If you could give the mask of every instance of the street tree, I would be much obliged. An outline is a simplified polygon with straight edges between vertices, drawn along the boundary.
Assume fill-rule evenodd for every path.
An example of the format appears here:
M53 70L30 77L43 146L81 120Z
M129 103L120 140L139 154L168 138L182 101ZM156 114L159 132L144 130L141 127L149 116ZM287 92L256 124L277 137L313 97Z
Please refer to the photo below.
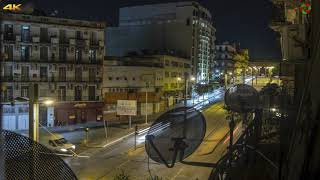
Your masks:
M245 75L245 71L249 64L249 53L248 49L243 49L241 50L237 53L234 55L233 59L235 63L235 72L237 77L240 77Z

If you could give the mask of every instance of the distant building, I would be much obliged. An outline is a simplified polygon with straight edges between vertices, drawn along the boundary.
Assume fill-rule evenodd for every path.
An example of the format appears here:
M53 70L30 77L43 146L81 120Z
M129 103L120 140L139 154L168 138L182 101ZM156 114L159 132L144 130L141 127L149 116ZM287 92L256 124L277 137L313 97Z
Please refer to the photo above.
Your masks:
M173 3L157 4L137 6L120 8L119 23L119 27L113 27L107 28L107 42L106 47L108 56L125 56L134 53L140 53L144 51L150 51L157 54L162 53L166 54L170 53L174 55L182 56L189 59L192 65L192 73L196 78L198 82L209 83L211 66L214 56L215 29L212 23L212 16L208 10L196 2L179 2Z
M40 106L40 123L44 126L70 125L90 121L95 121L101 119L103 103L101 97L102 71L102 66L104 54L104 34L105 24L96 22L85 21L42 16L37 16L18 14L9 14L1 13L1 53L4 58L1 64L1 79L4 85L4 95L1 101L3 104L3 117L2 126L4 129L15 130L28 129L28 103L14 101L18 98L26 98L30 97L29 86L37 83L39 87L38 91L40 98L52 98L57 102L51 107L45 107L42 103Z
M214 62L214 74L229 73L234 73L234 67L235 63L233 59L235 54L237 53L237 48L236 44L232 44L228 42L225 42L221 44L217 44L215 47L216 51L216 54Z
M138 115L145 115L146 92L148 93L148 97L147 101L149 110L148 109L148 114L150 114L162 111L173 103L168 99L181 98L185 87L184 80L184 73L191 74L190 62L186 59L167 55L151 55L147 56L117 57L108 57L104 62L103 89L104 99L106 106L106 111L110 111L115 110L116 106L117 100L137 100L138 104Z

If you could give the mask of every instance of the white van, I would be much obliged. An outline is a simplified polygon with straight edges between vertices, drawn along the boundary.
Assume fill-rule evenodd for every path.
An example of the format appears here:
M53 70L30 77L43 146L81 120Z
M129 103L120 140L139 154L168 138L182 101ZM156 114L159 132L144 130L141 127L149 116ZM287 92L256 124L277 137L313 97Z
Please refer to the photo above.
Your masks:
M49 134L51 135L47 138L42 139L45 141L43 143L50 149L55 152L62 153L73 153L75 151L76 147L76 146L68 142L62 135L58 134Z

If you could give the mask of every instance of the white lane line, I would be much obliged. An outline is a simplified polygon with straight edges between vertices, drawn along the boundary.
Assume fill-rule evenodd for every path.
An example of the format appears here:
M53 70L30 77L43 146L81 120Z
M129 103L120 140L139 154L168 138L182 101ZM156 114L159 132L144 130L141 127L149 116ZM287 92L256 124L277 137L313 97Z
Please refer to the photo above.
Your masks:
M129 134L122 137L111 142L104 145L103 148L105 148L112 145L125 139L135 134L135 132L133 132ZM140 131L145 131L150 128L147 128Z

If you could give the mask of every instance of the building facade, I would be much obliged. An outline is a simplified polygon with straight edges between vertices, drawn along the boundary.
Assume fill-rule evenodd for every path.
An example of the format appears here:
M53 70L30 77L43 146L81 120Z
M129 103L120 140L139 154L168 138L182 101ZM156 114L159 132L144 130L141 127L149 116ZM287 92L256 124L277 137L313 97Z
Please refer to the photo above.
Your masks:
M297 82L303 82L304 76L302 72L304 67L304 60L309 55L306 49L307 33L308 15L304 15L300 7L302 2L298 1L280 0L275 0L273 1L275 8L272 21L271 27L274 31L279 33L280 37L280 41L282 56L282 60L280 68L280 77L284 85L293 97L297 86Z
M104 34L105 24L102 23L42 16L36 16L20 14L7 14L1 14L2 19L1 24L1 53L4 58L1 64L2 72L1 77L4 84L3 109L3 127L10 130L23 129L28 129L28 102L19 102L15 100L18 98L29 98L31 92L29 92L29 86L37 84L38 88L39 99L48 98L55 100L54 106L46 107L40 103L40 123L44 126L50 126L67 125L91 121L95 121L101 117L103 104L101 96L102 80L102 66L104 54Z
M234 65L235 67L234 57L237 52L237 48L235 44L234 43L232 44L228 42L225 42L221 44L218 44L215 46L216 54L214 62L214 74L229 73L234 73Z
M189 60L182 58L166 55L153 55L149 56L123 57L108 57L104 62L103 89L104 99L106 105L105 110L110 112L115 111L117 100L137 100L138 106L138 115L146 115L146 110L145 106L147 105L147 113L151 114L162 111L174 104L173 99L180 97L182 98L185 86L184 81L184 76L186 72L189 76L191 73L191 66Z
M213 26L211 13L207 9L196 2L180 2L176 3L155 4L120 8L119 21L119 27L108 28L107 31L108 38L107 47L108 55L115 56L124 56L132 52L140 52L144 50L147 50L155 52L174 52L183 56L189 59L192 65L192 74L195 76L198 83L205 83L209 82L211 71L211 67L214 57L214 50L215 34L216 30Z

